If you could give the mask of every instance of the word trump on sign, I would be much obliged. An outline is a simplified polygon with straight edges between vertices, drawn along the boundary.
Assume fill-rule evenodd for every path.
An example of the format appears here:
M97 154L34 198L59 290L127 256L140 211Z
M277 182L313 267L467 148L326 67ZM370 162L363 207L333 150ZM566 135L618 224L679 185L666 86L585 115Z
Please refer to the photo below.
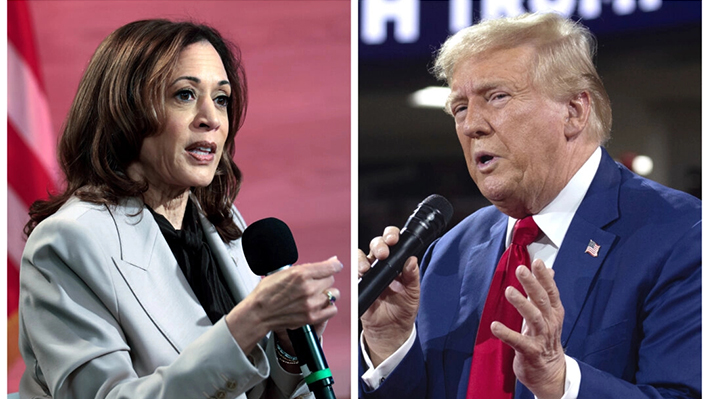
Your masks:
M592 20L600 17L604 11L620 16L632 14L636 12L650 12L659 10L662 6L663 0L483 0L478 2L480 18L485 19L519 15L528 12L541 12L554 11L566 17L576 15L585 20ZM387 25L391 24L393 28L393 39L399 43L414 43L419 39L421 24L421 0L361 0L360 25L360 39L364 44L373 45L384 43L387 39ZM473 24L473 0L448 0L448 28L450 35Z

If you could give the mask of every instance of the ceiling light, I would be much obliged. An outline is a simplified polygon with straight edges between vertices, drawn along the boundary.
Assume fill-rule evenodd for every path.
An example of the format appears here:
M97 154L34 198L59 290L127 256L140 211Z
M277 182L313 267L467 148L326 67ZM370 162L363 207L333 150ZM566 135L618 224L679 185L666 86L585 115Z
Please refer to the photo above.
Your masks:
M444 108L450 93L450 88L444 87L435 87L431 86L415 92L409 96L409 104L414 107L439 108Z
M643 155L638 155L633 159L632 163L632 167L633 171L634 171L640 175L645 176L649 175L653 169L653 162L651 158L647 156Z

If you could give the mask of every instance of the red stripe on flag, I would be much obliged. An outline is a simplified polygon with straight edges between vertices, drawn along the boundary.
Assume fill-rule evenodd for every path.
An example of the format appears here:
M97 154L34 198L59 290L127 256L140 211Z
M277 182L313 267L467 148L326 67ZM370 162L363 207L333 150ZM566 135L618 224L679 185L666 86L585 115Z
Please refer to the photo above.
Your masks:
M18 311L19 299L19 266L14 264L8 255L7 262L7 304L8 318Z
M8 162L8 183L25 203L29 207L35 200L48 198L48 191L54 193L55 189L54 183L36 156L25 143L16 130L11 122L8 120L8 144L7 148Z
M37 55L32 26L32 22L27 1L21 0L8 1L7 8L8 35L7 40L13 44L31 70L40 86L44 91L43 81L39 66L39 61Z
M46 136L40 131L18 131L8 116L7 149L8 185L11 189L27 207L37 199L47 198L47 191L54 191L55 186L51 176L37 157L43 155L33 152L24 140L37 140ZM23 94L29 105L38 99L32 96L40 95L46 97L40 67L38 54L34 39L32 21L28 2L23 0L14 0L7 3L8 42L22 59L37 83L42 94L38 94L37 89ZM8 251L7 262L7 296L8 316L7 327L8 339L7 348L8 370L8 386L9 392L17 391L19 384L19 377L24 367L20 355L18 343L19 266L12 261ZM26 212L27 208L17 209L17 201L13 201L15 206L6 210L10 212ZM25 121L16 121L24 126L36 126ZM8 234L23 234L19 231L8 231ZM47 155L54 151L46 151ZM50 123L46 128L52 128Z

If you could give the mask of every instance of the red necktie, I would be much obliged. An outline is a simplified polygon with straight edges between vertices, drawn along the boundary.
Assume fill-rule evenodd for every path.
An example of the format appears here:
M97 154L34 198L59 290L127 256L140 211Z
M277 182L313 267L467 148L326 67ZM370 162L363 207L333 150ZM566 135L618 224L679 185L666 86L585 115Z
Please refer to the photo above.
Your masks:
M499 321L509 328L519 332L522 325L522 317L514 307L504 298L504 290L510 285L519 290L522 294L526 295L515 275L516 268L520 265L530 266L530 257L526 247L535 240L540 230L530 215L516 222L513 231L512 242L502 256L495 271L490 289L482 313L474 348L466 399L508 399L513 397L516 379L512 367L514 356L514 350L494 336L491 331L490 326L493 321Z

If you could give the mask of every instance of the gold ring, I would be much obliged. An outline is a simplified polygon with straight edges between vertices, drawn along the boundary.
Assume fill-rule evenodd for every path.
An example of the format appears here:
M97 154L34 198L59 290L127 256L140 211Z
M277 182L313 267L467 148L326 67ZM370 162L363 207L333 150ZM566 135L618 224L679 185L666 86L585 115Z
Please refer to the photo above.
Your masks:
M337 299L332 293L330 290L328 290L323 293L327 296L329 303L329 305L334 305Z

